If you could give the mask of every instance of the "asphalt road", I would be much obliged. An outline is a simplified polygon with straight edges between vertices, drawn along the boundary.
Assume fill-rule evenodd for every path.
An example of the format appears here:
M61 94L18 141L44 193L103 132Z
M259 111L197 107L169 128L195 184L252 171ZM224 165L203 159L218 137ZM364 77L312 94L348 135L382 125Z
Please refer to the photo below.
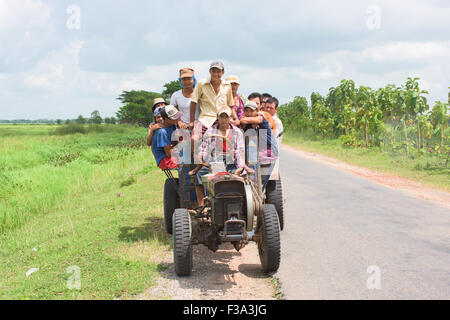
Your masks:
M281 172L284 185L286 204L286 221L282 236L282 257L280 269L276 275L281 283L281 289L287 299L450 299L450 210L378 184L327 165L301 157L294 151L283 149L281 155Z

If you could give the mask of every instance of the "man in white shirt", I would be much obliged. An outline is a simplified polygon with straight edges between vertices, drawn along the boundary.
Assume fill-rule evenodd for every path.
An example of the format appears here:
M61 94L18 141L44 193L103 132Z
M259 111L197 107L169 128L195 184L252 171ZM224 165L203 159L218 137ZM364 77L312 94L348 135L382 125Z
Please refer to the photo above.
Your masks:
M190 113L191 99L194 89L196 81L194 75L194 70L190 68L186 67L179 71L179 78L182 88L182 89L177 91L173 93L169 103L174 106L183 113L178 124L179 127L183 129L187 129L189 125L190 121ZM199 110L198 106L195 115L195 119L198 119Z
M284 128L282 123L277 113L278 111L278 106L279 102L277 98L272 97L267 99L265 105L265 109L272 117L275 123L276 130L277 134L277 140L278 146L281 146L283 131L284 133Z

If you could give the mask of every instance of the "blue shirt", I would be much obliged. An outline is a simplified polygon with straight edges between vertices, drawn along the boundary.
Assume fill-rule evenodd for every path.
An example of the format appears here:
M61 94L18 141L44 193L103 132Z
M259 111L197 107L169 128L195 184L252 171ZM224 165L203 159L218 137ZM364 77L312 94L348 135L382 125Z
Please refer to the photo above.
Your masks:
M172 134L176 129L176 125L172 125L174 126L162 128L154 132L154 134L152 138L152 150L157 164L158 166L160 162L166 155L164 149L164 147L169 146L172 142L171 140Z

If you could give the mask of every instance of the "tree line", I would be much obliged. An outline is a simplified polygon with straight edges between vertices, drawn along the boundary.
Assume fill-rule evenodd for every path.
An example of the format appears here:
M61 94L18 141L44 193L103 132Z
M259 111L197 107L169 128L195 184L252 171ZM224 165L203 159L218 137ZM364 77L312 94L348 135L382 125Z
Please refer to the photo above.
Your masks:
M115 113L121 123L131 123L143 126L148 126L153 120L152 104L154 99L162 97L168 103L173 93L181 89L179 82L175 80L164 84L162 92L151 92L142 90L138 91L124 91L117 99L124 105Z
M450 155L450 142L449 115L450 93L448 104L440 101L435 102L431 108L425 96L429 92L420 88L419 79L409 77L403 85L389 84L383 88L375 89L363 85L356 87L354 81L343 79L338 86L330 88L325 96L313 91L311 95L309 104L305 97L295 97L293 101L281 106L278 113L287 131L308 133L321 139L340 139L344 145L351 146L368 147L381 146L386 151L404 150L409 153L413 150L420 152L433 152Z
M69 124L73 123L80 124L103 124L101 123L110 124L117 124L118 120L114 117L108 117L102 118L99 111L98 110L94 110L91 114L89 118L85 118L83 115L79 115L78 118L72 120L68 119L64 121L65 124ZM64 122L61 120L56 120L57 125L58 124L62 124Z
M59 119L55 120L49 119L45 119L31 120L27 119L5 120L0 120L0 123L9 124L55 124L59 125L66 124L74 124L72 123L81 124L103 124L101 123L110 124L115 124L120 123L118 119L114 117L108 117L102 118L99 111L97 109L91 113L90 117L84 117L83 115L79 115L77 119L65 119L67 120Z

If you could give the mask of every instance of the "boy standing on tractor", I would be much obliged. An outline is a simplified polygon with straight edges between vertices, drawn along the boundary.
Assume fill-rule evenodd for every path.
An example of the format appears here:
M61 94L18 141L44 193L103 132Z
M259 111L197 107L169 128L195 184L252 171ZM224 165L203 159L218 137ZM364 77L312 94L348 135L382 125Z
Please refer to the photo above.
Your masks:
M220 61L211 62L209 71L210 75L208 79L200 81L196 85L191 99L190 114L190 120L189 129L193 129L192 134L192 142L194 159L194 163L197 164L202 163L198 156L200 151L201 139L207 129L209 129L217 119L217 113L222 106L228 107L232 113L232 119L237 118L236 113L233 107L234 102L231 85L226 81L221 79L224 74L224 64ZM198 103L200 107L200 112L198 117L198 121L195 121L195 113Z
M170 104L174 106L179 109L183 113L177 126L182 129L187 129L189 125L190 121L190 114L191 98L193 94L194 89L196 85L196 80L194 74L194 69L186 67L179 70L179 81L182 88L179 90L173 93L170 100ZM198 117L199 111L197 107L195 114L195 121Z
M198 119L200 123L202 135L216 121L219 108L224 105L230 108L232 113L233 119L237 117L233 108L234 102L230 83L221 79L224 74L224 64L220 61L210 63L210 76L209 78L198 83L195 88L191 99L190 114L190 129L194 128L195 115L197 104L200 104L200 113Z

